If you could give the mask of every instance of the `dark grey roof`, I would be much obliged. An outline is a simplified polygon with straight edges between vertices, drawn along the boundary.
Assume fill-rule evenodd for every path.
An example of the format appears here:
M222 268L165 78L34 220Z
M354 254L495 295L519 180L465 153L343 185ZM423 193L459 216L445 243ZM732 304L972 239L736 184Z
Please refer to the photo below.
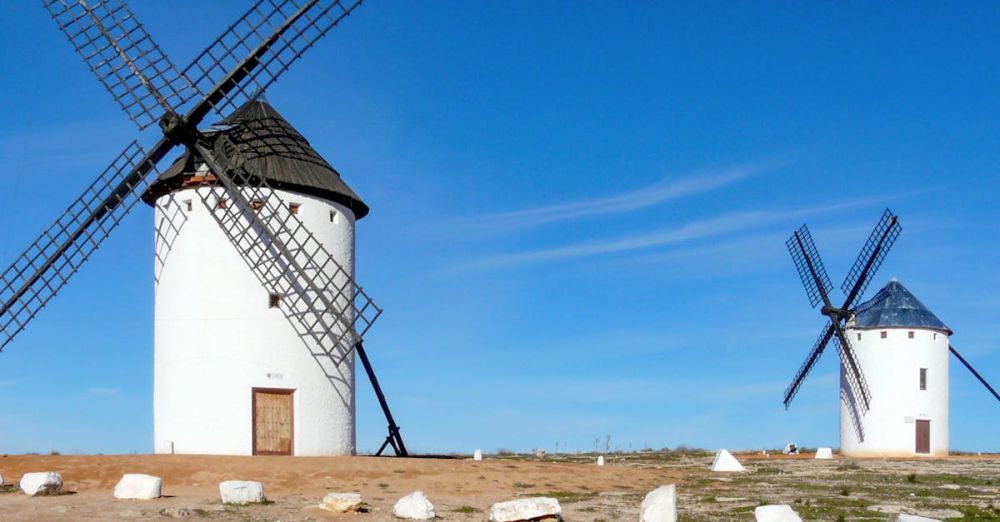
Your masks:
M358 220L368 214L369 208L353 190L345 183L338 172L316 152L305 138L266 101L256 98L246 103L214 128L228 137L239 149L245 160L243 167L253 175L266 179L273 188L312 195L339 203L351 209ZM143 195L143 200L152 205L158 197L182 187L184 179L192 175L186 152L158 178Z
M935 315L897 280L893 278L886 286L869 301L858 306L855 318L855 327L860 329L871 328L897 327L902 328L922 328L939 330L951 335L952 331Z

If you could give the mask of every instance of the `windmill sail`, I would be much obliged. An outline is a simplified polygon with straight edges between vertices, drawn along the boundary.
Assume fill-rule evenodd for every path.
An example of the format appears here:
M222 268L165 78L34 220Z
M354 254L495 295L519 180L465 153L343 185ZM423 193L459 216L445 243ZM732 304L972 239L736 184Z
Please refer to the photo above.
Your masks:
M159 120L163 114L181 106L197 94L193 86L169 60L128 7L122 0L44 0L43 4L83 60L128 116L142 129Z
M136 142L132 142L62 215L32 243L15 260L0 276L0 351L20 333L94 253L139 200L139 196L146 185L146 176L153 171L157 157L167 147L162 143L148 156Z

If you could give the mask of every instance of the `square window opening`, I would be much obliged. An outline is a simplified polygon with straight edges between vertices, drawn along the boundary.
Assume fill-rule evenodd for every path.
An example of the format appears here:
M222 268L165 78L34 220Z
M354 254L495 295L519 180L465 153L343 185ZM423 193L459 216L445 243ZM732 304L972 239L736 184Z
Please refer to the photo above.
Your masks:
M290 203L289 206L289 210L292 215L298 215L300 207L300 204L296 203Z
M276 308L280 308L282 301L282 295L277 293L269 293L269 308L273 309Z
M886 339L887 337L887 331L881 331L881 335L880 336L882 339Z
M339 222L339 213L335 210L331 210L329 214L329 216L330 222L335 223L335 224Z
M862 334L861 333L857 333L857 340L860 341L861 341L862 337Z
M908 338L910 339L914 339L915 337L915 332L911 331L909 331L908 334Z
M263 201L258 199L259 200L253 200L251 203L251 207L254 211L258 211L258 212L264 207L264 203Z
M185 206L186 211L189 212L193 211L193 204L192 200L188 199L183 202Z
M227 201L224 199L222 199L221 198L217 200L216 205L216 209L221 210L223 210L227 208Z

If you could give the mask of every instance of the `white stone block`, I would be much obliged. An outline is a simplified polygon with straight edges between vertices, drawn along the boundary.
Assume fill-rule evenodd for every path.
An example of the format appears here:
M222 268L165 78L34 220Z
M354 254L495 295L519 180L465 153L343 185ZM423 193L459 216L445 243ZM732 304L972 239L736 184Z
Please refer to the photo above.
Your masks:
M833 459L832 449L828 447L822 447L817 449L815 456L815 459Z
M772 505L758 506L754 512L756 522L802 522L800 516L788 505Z
M61 476L57 473L53 472L35 472L33 473L27 473L22 476L20 483L20 487L24 493L30 496L52 495L60 493L63 484Z
M394 505L393 514L398 518L414 520L428 520L436 518L436 511L433 505L422 491L416 491L404 497L403 497Z
M51 495L61 493L62 483L62 479L60 473L50 472L35 472L23 474L19 484L22 491L27 495L34 496Z
M143 474L125 474L114 489L114 497L120 499L129 499L146 500L160 498L162 495L162 481L159 477Z
M921 516L899 513L896 519L897 522L941 522L940 520Z
M720 449L716 454L710 471L717 472L745 472L745 468L740 463L732 454L725 449Z
M603 455L597 457L596 465L599 466L604 466L605 464L605 460Z
M676 490L675 485L671 485L660 486L660 487L648 493L644 498L641 504L640 511L640 522L676 522Z
M354 512L362 512L365 507L361 494L353 493L334 492L325 495L319 507L324 510L341 513Z
M491 506L489 518L489 522L517 522L530 521L547 517L561 517L561 507L557 499L546 497L532 497L496 503Z
M261 503L265 502L265 498L262 483L254 481L225 481L219 484L221 501L225 504L248 504Z
M473 460L478 461L482 461L483 459L483 455L481 451L482 450L476 449L473 455Z
M2 475L0 475L0 485L3 485L4 484L4 480Z

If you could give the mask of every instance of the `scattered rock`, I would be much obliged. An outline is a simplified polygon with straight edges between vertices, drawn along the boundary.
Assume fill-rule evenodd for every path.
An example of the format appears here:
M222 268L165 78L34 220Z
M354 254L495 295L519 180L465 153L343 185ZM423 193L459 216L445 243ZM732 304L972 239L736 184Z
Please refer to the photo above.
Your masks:
M660 487L648 493L644 498L641 504L640 511L640 522L676 522L676 498L677 498L675 485L670 485L660 486Z
M34 473L27 473L22 476L20 483L20 487L24 493L30 496L53 495L61 493L63 483L60 474L53 472L36 472Z
M323 510L342 513L358 513L366 511L367 507L360 494L352 493L334 492L324 496L319 506Z
M815 459L833 459L832 448L826 447L817 448L817 450L815 455Z
M476 449L473 456L473 460L476 461L482 461L483 459L483 455L481 451L482 450Z
M265 498L262 483L254 481L225 481L219 484L221 502L224 504L237 504L241 505L248 504L261 503L265 502Z
M931 518L924 517L920 516L901 513L897 516L896 521L899 522L941 522L940 520Z
M191 508L187 507L173 507L171 508L166 508L160 511L160 515L167 517L178 518L184 518L193 516L195 513Z
M120 499L131 499L146 500L160 498L162 495L162 481L159 477L143 474L125 474L114 488L114 497Z
M436 518L436 511L433 505L422 491L416 491L404 497L403 497L394 505L393 512L394 516L404 519L419 520L428 520Z
M557 499L546 497L532 497L496 503L491 506L489 520L491 522L520 522L540 520L548 518L557 519L561 517L561 508Z
M745 472L745 469L733 455L725 449L720 449L716 454L710 471L717 472Z
M603 455L597 457L596 465L599 466L604 466L605 464L605 460Z
M766 505L756 507L754 512L756 522L802 522L800 516L788 505L782 504L780 505Z

